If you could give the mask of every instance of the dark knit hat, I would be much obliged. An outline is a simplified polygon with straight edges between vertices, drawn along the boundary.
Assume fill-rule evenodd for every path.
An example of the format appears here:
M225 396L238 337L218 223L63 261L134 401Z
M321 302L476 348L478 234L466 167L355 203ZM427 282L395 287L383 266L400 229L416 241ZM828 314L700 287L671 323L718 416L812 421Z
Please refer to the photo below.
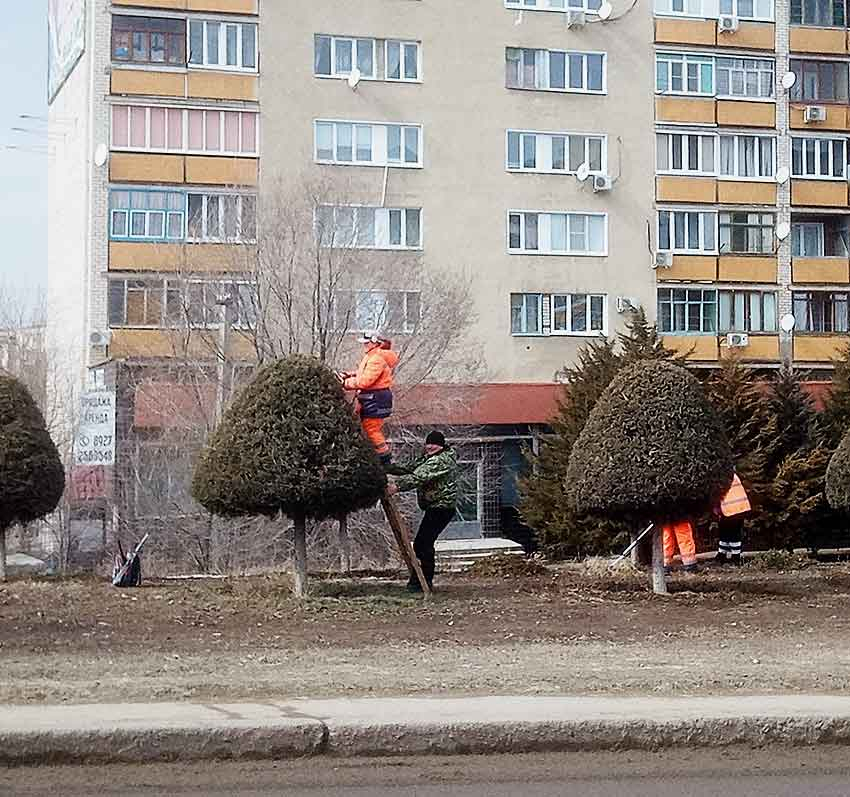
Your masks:
M434 430L434 431L429 432L425 440L425 445L438 445L444 448L447 446L445 437L442 432Z

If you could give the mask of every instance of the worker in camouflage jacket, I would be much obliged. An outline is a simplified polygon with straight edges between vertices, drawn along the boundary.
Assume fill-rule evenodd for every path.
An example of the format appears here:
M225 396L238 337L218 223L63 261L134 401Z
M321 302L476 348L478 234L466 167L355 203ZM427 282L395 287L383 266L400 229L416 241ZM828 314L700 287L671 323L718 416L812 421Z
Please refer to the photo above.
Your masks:
M424 512L413 546L428 584L432 587L435 568L435 541L455 517L458 494L458 466L456 454L447 443L443 434L437 431L431 431L426 438L424 456L408 466L393 466L392 472L399 476L389 487L389 494L417 490L418 505ZM408 589L413 592L421 590L415 574L411 573Z

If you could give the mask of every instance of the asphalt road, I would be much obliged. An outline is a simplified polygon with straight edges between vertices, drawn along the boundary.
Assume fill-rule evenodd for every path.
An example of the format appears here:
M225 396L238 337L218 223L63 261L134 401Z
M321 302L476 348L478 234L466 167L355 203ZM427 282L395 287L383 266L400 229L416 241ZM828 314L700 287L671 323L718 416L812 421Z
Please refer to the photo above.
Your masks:
M160 796L239 795L243 797L436 797L714 797L848 797L850 793L850 750L838 746L800 749L697 751L685 749L655 753L583 754L402 759L348 760L320 758L293 762L209 763L138 766L25 768L0 771L0 795L81 797Z

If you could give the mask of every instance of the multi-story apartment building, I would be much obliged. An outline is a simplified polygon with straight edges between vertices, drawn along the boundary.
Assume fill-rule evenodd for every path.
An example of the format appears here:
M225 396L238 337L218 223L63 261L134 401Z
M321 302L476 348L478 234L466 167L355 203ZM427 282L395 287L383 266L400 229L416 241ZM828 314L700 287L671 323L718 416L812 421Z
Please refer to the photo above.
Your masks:
M215 366L222 317L218 294L250 295L259 203L276 186L306 176L336 188L335 200L316 212L317 223L338 230L375 258L418 258L427 269L456 271L471 277L469 344L482 346L486 384L450 418L430 410L437 385L420 390L415 423L478 427L467 462L471 483L480 487L463 516L491 531L516 503L515 475L521 447L554 408L554 375L589 339L622 331L632 309L642 306L673 345L707 368L732 347L758 367L776 367L783 359L825 368L846 330L850 266L847 235L850 52L843 0L656 0L655 7L621 0L372 0L354 5L331 0L87 0L82 54L51 103L51 121L63 134L51 180L50 284L52 329L62 329L81 377L90 370L117 388L125 458L145 459L151 477L167 452L143 453L173 408L194 403L174 366L189 361L203 374ZM421 306L416 284L391 297L401 334L413 333ZM377 318L371 289L355 293L363 327ZM227 357L251 360L237 320ZM188 333L175 321L188 313L194 323ZM121 499L138 511L139 497Z

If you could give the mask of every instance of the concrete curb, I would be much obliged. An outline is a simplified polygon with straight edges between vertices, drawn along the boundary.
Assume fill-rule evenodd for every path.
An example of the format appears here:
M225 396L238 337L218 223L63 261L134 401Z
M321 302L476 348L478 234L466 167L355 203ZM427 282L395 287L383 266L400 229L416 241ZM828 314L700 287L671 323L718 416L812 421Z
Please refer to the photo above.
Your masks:
M820 695L713 698L444 698L287 701L246 704L154 704L0 707L0 764L9 766L56 763L143 763L224 759L281 759L323 755L345 757L481 754L621 750L655 750L670 747L720 747L732 745L850 745L850 698Z

